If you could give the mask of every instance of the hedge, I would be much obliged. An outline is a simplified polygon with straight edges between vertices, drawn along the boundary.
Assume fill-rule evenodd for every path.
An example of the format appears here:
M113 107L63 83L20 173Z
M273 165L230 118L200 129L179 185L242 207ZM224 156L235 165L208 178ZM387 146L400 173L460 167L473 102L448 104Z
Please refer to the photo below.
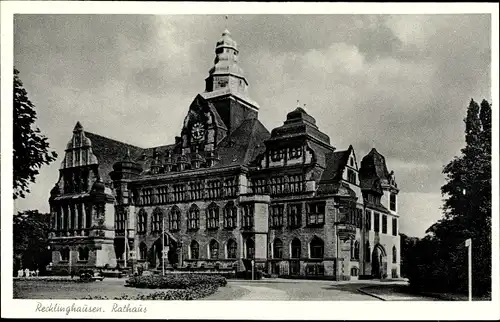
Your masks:
M196 274L169 274L165 275L135 276L129 278L126 282L126 286L139 288L160 289L185 289L201 285L214 285L215 287L224 286L228 283L225 278L218 275Z
M142 294L135 296L130 296L126 294L117 297L111 298L104 296L88 296L81 299L88 300L155 300L195 300L203 298L213 294L218 290L218 286L214 284L209 284L205 283L205 284L198 285L183 289L174 289L162 291L155 292L150 294Z

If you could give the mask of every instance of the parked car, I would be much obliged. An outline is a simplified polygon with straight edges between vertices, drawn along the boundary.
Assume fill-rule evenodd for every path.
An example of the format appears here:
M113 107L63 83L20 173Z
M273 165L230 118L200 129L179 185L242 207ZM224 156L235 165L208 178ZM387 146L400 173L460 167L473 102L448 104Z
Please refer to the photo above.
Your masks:
M104 278L103 274L101 272L95 271L91 269L87 269L83 270L80 270L79 272L80 278L81 280L86 282L100 280L98 281L102 281Z

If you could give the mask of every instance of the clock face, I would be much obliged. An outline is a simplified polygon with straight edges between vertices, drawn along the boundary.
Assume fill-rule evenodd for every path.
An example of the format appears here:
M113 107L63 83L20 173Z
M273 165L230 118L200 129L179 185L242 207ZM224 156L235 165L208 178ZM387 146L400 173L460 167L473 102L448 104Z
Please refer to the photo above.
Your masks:
M203 124L199 122L198 122L193 125L191 130L192 138L195 140L201 140L204 136L205 130Z

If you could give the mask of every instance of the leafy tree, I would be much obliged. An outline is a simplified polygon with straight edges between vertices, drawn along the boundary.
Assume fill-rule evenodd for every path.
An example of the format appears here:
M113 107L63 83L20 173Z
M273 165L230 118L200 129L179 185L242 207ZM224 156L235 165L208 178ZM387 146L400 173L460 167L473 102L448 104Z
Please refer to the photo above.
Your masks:
M50 214L38 213L38 210L29 210L22 212L18 212L13 221L14 271L16 271L20 268L38 269L43 272L45 267L50 261L50 253L48 250L48 240L50 229Z
M410 237L403 233L400 233L401 251L401 257L400 261L401 265L401 277L407 277L411 269L414 265L412 255L419 240L417 237Z
M473 275L473 292L481 296L491 291L491 105L484 99L480 107L475 101L471 99L465 120L465 136L466 146L461 150L461 154L444 167L443 172L446 176L447 182L441 189L442 194L447 197L443 204L444 216L427 230L428 236L419 242L413 255L415 263L418 263L410 278L410 283L421 288L429 288L440 291L467 291L467 254L464 244L466 239L471 238L473 257L472 265Z
M38 175L40 167L53 161L57 158L57 153L53 151L49 153L49 144L46 137L41 134L39 128L31 128L36 119L36 114L35 107L29 99L21 81L18 76L19 71L14 68L14 88L13 103L14 107L13 114L13 145L14 149L13 153L14 159L13 158L14 199L25 197L25 193L30 193L29 186L30 182L34 183L36 175Z

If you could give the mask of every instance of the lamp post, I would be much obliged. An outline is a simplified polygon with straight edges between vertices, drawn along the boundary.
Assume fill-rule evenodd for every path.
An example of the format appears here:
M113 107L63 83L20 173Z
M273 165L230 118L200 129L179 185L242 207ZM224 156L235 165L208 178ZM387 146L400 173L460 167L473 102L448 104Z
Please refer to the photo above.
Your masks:
M472 240L473 239L469 238L465 241L465 246L467 247L468 251L468 291L469 301L472 301ZM461 191L465 197L467 192L465 188Z

